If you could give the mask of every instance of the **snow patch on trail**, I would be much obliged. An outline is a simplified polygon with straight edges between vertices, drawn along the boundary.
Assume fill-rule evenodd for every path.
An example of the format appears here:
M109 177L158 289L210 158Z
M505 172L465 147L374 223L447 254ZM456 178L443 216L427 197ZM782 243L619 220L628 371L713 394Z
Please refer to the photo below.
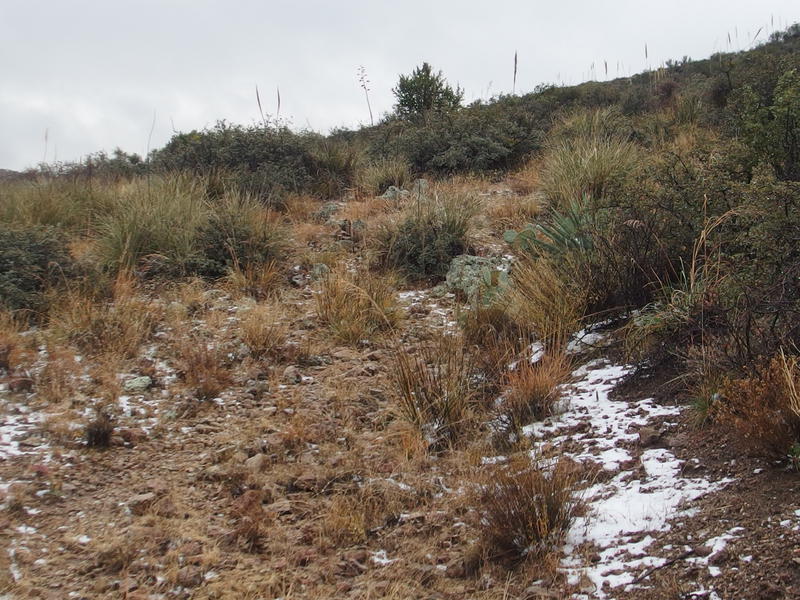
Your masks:
M565 388L566 407L563 413L546 421L527 426L523 432L535 438L545 438L555 445L579 442L580 451L563 453L577 462L591 462L616 475L579 492L588 509L585 516L577 518L566 537L562 564L570 584L580 586L583 592L574 598L611 598L615 587L631 586L643 569L660 566L665 559L648 555L648 548L655 540L651 533L667 531L682 504L719 489L732 480L711 481L701 478L681 477L681 461L665 448L644 449L635 459L633 452L639 442L639 430L656 418L678 416L680 408L660 405L649 399L631 401L610 399L610 393L623 377L632 372L632 367L594 360L572 373L577 382ZM588 563L580 550L586 543L597 550L594 563Z

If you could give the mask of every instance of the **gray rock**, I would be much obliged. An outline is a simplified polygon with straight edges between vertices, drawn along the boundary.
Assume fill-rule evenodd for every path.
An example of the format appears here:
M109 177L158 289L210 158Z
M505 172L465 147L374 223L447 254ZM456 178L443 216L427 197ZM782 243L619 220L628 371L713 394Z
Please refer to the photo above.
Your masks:
M311 279L315 281L322 279L330 273L330 268L326 264L322 263L317 263L313 265L310 273Z
M291 365L284 370L283 374L283 378L286 383L291 384L297 384L302 381L302 377L297 366Z
M415 197L426 197L429 189L429 184L428 180L423 178L419 178L414 181L412 185L411 192Z
M314 218L320 221L325 222L330 221L333 216L337 213L339 209L339 205L334 202L327 202L320 207L314 214Z
M266 467L269 462L269 458L264 454L259 453L247 459L244 464L247 469L253 472L258 473L263 471Z
M149 389L153 384L152 379L148 376L140 376L127 380L123 385L124 391L132 394L143 393Z
M469 299L473 298L484 283L484 273L498 270L507 271L509 267L508 260L502 257L484 257L469 255L460 255L452 259L446 276L445 285L448 291Z
M401 189L397 187L392 185L379 197L389 200L396 201L402 200L410 196L410 192Z
M128 502L128 506L132 514L137 515L143 515L147 510L156 500L156 494L151 492L135 495Z

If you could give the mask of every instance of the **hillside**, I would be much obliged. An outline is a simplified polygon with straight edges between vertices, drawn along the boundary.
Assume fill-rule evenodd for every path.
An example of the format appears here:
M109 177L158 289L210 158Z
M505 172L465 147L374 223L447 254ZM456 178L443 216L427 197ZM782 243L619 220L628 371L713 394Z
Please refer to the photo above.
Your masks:
M248 128L222 122L209 130L180 133L146 159L120 151L0 181L0 523L0 598L354 598L618 598L800 598L800 500L796 492L800 454L800 73L800 26L746 52L678 62L631 78L559 87L460 108L456 89L433 107L399 112L373 127L324 135L294 132L277 122Z

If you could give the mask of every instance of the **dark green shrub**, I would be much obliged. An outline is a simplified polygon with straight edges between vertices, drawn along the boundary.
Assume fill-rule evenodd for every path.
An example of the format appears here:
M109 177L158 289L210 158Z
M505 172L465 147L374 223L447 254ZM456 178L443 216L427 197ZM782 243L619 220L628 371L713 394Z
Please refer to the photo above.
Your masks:
M11 310L24 309L38 310L42 304L42 293L50 286L63 279L72 269L72 262L68 254L64 238L59 231L51 227L35 227L21 228L12 225L0 224L0 307Z
M309 190L314 184L317 166L306 139L284 127L265 127L230 125L223 121L210 129L177 134L161 149L153 153L152 161L155 168L170 171L188 171L201 174L222 172L226 183L233 185L241 192L255 195L263 200L279 202L287 192L297 192Z
M406 211L399 221L386 224L378 231L376 238L376 253L379 266L390 269L396 268L411 279L422 280L440 280L446 275L452 257L468 252L471 220L477 210L477 203L470 197L448 195L442 198L422 198Z
M243 269L280 261L287 247L287 235L284 227L257 201L250 197L229 193L222 198L210 203L207 221L202 225L198 233L198 246L200 257L193 266L193 270L201 275L209 277L221 277L233 268Z

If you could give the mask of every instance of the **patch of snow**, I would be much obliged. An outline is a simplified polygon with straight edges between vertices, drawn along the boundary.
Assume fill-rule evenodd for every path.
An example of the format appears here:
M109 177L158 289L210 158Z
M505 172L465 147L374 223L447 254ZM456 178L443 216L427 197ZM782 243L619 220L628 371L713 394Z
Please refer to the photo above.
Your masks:
M391 564L397 560L395 559L389 559L386 550L381 550L371 553L371 558L373 562L379 565L384 566Z
M732 480L712 481L681 476L681 462L668 449L657 448L643 450L633 471L628 463L627 469L604 481L579 492L588 509L586 515L576 518L566 537L562 565L571 584L589 580L594 585L593 598L608 598L614 588L632 585L639 571L662 565L666 559L649 555L648 548L654 543L653 533L670 530L670 520L678 516L688 516L686 511L679 512L679 508L687 502L720 488ZM611 392L621 379L632 371L632 366L614 365L600 359L586 364L574 371L575 385L561 387L568 405L567 411L541 422L524 427L524 434L536 438L544 438L556 445L579 440L581 449L576 452L564 452L565 456L579 462L596 464L608 472L615 473L625 464L633 461L632 447L638 443L639 429L659 417L676 417L680 411L677 407L659 405L651 399L632 401L611 399ZM587 542L598 549L600 560L588 565L577 548Z

